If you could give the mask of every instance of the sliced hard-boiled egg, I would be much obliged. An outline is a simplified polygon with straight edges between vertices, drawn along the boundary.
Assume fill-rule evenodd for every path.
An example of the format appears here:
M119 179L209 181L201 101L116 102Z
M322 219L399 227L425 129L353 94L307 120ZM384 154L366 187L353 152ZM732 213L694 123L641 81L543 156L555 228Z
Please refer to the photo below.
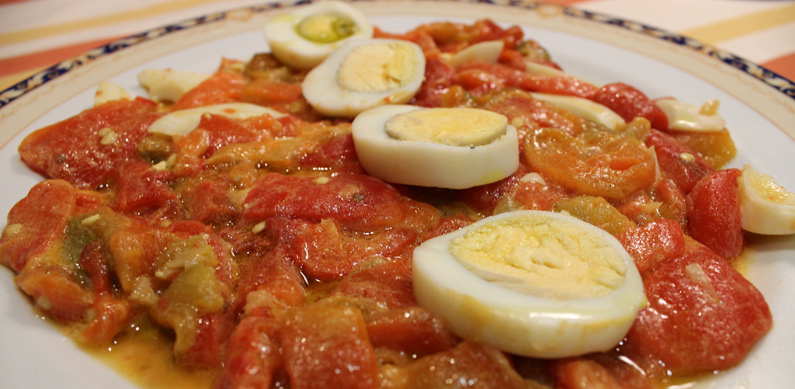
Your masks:
M413 276L414 294L419 304L442 318L454 333L466 339L493 346L514 354L540 358L558 358L608 350L616 346L628 332L639 310L647 303L640 276L631 257L614 237L605 231L567 214L527 210L503 213L483 219L462 229L428 240L415 249L413 257Z
M710 100L701 106L699 106L678 100L665 98L655 101L656 105L664 112L668 119L670 130L697 132L712 132L724 130L726 124L725 119L717 113L718 104L718 100Z
M545 65L533 62L526 62L525 66L527 71L532 74L538 74L552 76L569 76L566 73L558 69Z
M277 119L288 115L269 108L249 103L238 103L226 103L174 111L157 119L149 126L148 131L152 133L158 133L171 136L185 135L197 128L201 121L202 114L211 114L220 115L235 119L243 119L261 116L267 113Z
M174 102L178 100L188 91L192 89L210 77L212 75L207 73L193 72L169 69L147 69L138 74L137 78L141 86L147 89L151 99L155 101L165 101Z
M298 9L288 14L278 16L271 20L264 28L264 33L274 56L288 66L301 69L309 69L319 64L334 50L341 45L352 40L372 38L373 28L364 14L346 3L329 1L316 3Z
M453 67L471 61L476 60L488 63L496 63L504 47L504 42L501 40L496 40L494 41L487 41L474 44L454 54L450 62Z
M97 106L105 103L109 101L126 99L127 100L132 99L132 95L121 86L111 82L105 81L101 81L98 85L94 98L94 105Z
M368 110L358 115L352 123L352 134L358 158L364 169L371 175L389 182L410 185L456 189L466 188L495 182L512 174L518 167L519 163L517 130L508 124L505 116L486 110L471 108L424 108L406 105L385 105Z
M574 114L592 122L600 124L611 130L618 130L624 127L626 123L623 118L607 107L587 99L577 97L540 93L532 93L533 97L537 99L551 104L567 110Z
M332 116L354 116L367 109L384 104L402 104L408 102L416 94L424 79L425 59L422 49L415 43L403 40L391 39L371 39L350 42L336 50L319 65L309 72L302 83L303 95L313 108L322 114Z
M575 76L571 74L565 72L553 67L529 61L527 61L525 65L527 72L533 74L537 74L549 76L554 77L569 77L574 78L588 84L596 85L594 83L581 77Z
M742 224L744 230L755 233L769 235L782 235L795 234L795 194L776 183L772 176L755 171L751 166L745 165L742 170L742 175L738 178Z

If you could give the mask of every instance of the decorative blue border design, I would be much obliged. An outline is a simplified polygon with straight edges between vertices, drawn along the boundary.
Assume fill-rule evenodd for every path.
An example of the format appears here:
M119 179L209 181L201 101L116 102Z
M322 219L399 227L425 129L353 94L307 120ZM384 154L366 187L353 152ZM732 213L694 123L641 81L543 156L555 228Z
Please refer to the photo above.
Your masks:
M718 60L728 65L736 68L758 79L791 98L795 99L795 83L788 79L764 67L729 52L682 35L654 27L631 21L569 7L565 7L564 11L567 16L585 19L614 26L635 32L647 35L679 45L684 46Z
M126 48L147 41L161 37L174 32L205 24L226 20L226 13L217 14L207 15L197 18L184 21L180 23L163 26L117 40L88 51L76 57L56 64L35 74L0 93L0 108L9 104L14 100L42 85L66 73L101 57L109 55Z
M288 0L268 3L261 5L227 11L208 15L156 28L134 35L117 40L89 51L77 57L64 61L37 73L0 93L0 109L32 90L72 70L98 58L137 44L164 36L174 32L202 25L223 21L232 13L243 11L260 13L279 8L296 6L313 2L311 0ZM554 5L562 10L564 16L583 19L614 26L667 41L678 45L685 46L708 56L713 57L754 77L791 98L795 99L795 83L788 79L755 63L697 40L668 31L631 21L566 6ZM526 0L458 0L463 2L515 7L531 10L548 3ZM457 0L422 0L433 1L454 2ZM375 0L349 0L366 2Z

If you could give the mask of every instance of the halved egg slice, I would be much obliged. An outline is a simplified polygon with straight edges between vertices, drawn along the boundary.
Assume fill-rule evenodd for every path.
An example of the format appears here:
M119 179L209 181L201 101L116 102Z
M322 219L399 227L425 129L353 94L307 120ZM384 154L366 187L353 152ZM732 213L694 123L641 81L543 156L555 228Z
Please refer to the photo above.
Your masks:
M454 333L466 339L493 346L514 354L540 358L560 358L608 350L616 346L626 335L640 309L647 303L640 276L631 257L617 240L607 232L567 214L542 211L515 211L488 217L462 229L428 240L414 250L413 275L414 294L419 304L442 318Z
M349 42L333 52L323 62L308 73L302 84L303 95L313 108L322 114L330 116L345 116L352 117L365 110L384 104L403 104L412 99L423 82L425 69L425 57L421 48L415 43L403 40L391 39L370 39Z
M146 69L137 75L139 83L149 92L150 98L155 101L166 101L175 102L181 98L186 92L194 88L211 76L212 74L196 72L192 72L170 69Z
M623 118L607 107L587 99L576 97L542 93L532 93L532 97L567 110L574 114L592 122L600 124L611 130L618 130L624 127L626 123Z
M269 108L249 103L234 102L236 103L230 103L218 104L174 111L157 119L149 126L148 131L151 133L158 133L171 136L177 136L186 135L195 129L200 124L202 115L207 114L211 114L220 115L235 119L243 119L261 116L267 113L277 119L288 115Z
M121 86L111 82L105 81L101 81L98 86L94 96L94 105L97 106L113 100L130 100L134 97Z
M507 123L507 117L491 111L472 108L425 108L407 105L385 105L368 110L358 115L352 123L352 134L358 158L364 169L371 175L392 183L432 187L459 189L482 185L497 181L511 175L519 166L518 137L516 129Z
M795 234L795 194L776 183L772 176L758 172L749 165L745 165L742 170L742 175L738 178L742 224L744 230L755 233L769 235L782 235Z
M668 119L670 130L697 132L709 132L720 131L724 129L726 124L725 119L716 112L719 105L718 100L710 100L699 106L678 100L666 98L655 101L656 105L664 112Z
M504 42L501 40L494 40L492 41L480 42L472 45L454 54L450 60L450 64L455 67L470 61L476 60L488 63L497 63L500 55L504 48Z
M578 76L573 75L557 69L553 67L529 61L527 61L525 65L527 73L536 74L551 76L554 77L571 77L576 79L584 83L594 85L598 85L591 81Z
M341 45L352 40L372 38L374 28L364 14L346 3L329 1L315 3L298 9L288 14L278 16L271 20L264 28L264 33L274 56L286 65L301 69L309 69L319 64L334 50Z

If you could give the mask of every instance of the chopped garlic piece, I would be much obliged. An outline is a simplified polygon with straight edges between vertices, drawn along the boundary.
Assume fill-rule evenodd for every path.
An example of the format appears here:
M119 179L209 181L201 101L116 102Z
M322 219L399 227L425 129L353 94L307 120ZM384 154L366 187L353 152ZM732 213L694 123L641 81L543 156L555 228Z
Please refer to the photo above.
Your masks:
M100 218L100 214L94 214L92 215L87 217L81 221L81 225L86 226L90 226L97 222Z
M255 225L252 229L252 233L257 234L261 232L265 229L267 225L266 222L263 221Z

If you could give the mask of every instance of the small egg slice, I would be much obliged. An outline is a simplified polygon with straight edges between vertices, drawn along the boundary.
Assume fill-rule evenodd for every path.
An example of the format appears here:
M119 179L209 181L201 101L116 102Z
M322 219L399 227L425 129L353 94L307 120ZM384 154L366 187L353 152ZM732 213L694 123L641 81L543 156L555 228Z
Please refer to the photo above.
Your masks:
M105 81L101 81L98 86L94 96L94 105L97 106L113 100L132 100L132 95L121 86L111 82Z
M519 166L518 137L516 129L507 123L507 117L491 111L472 108L424 108L407 105L385 105L368 110L358 115L352 123L352 134L358 158L364 169L371 175L388 182L429 187L460 189L491 183L511 175Z
M371 39L350 42L336 50L319 65L309 72L302 83L303 95L314 109L324 115L352 117L365 110L384 104L403 104L412 99L423 82L425 67L425 59L422 49L415 43L403 40L391 39Z
M532 93L532 96L537 99L551 104L567 110L574 114L592 122L600 124L611 130L618 130L624 127L626 123L623 118L607 107L587 99L577 97L540 93Z
M529 61L527 61L525 65L527 72L533 74L537 74L555 77L569 77L574 78L588 84L597 85L593 82L585 79L565 72L553 67Z
M673 99L666 98L655 101L656 105L664 112L668 119L670 130L697 132L709 132L720 131L724 129L726 124L725 119L717 113L718 104L717 100L711 100L700 106Z
M442 318L454 333L466 339L493 346L510 353L539 358L560 358L608 350L616 346L628 332L639 310L647 303L641 278L631 257L617 240L607 232L567 214L527 210L503 213L483 219L462 229L428 240L415 249L413 257L413 284L415 297L420 305Z
M373 32L373 27L364 14L346 3L328 1L315 3L298 9L288 14L278 16L268 22L264 28L264 33L274 56L286 65L300 69L309 69L319 64L334 50L341 45L352 40L372 38Z
M253 104L236 102L212 105L174 111L157 119L149 126L148 131L151 133L158 133L171 136L177 136L186 135L195 129L200 124L202 115L207 114L211 114L220 115L235 119L243 119L261 116L267 113L277 119L288 115L269 108Z
M194 88L211 76L212 74L196 72L191 72L169 69L147 69L138 74L137 78L141 86L148 90L151 99L158 102L163 101L176 102L180 98L188 91Z
M742 224L743 229L750 232L767 235L782 235L795 234L795 194L776 183L774 179L769 175L755 171L751 166L745 165L742 170L742 175L738 178Z
M454 54L450 62L454 67L470 61L477 60L487 63L496 63L504 47L504 42L501 40L495 40L476 43Z

